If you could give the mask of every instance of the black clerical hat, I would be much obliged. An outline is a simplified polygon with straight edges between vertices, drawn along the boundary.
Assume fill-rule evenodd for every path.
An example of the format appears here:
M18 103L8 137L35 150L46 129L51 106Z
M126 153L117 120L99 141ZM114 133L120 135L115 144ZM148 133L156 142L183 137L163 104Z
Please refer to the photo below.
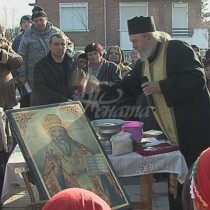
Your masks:
M133 34L137 34L142 33L152 32L156 31L156 29L154 19L152 16L148 17L142 17L144 16L137 17L137 16L133 18L128 20L127 22L129 35Z

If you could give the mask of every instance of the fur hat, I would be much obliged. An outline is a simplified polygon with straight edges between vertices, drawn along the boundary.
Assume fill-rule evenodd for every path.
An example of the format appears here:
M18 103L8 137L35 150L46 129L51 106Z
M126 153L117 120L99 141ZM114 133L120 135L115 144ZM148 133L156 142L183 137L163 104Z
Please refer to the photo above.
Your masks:
M151 15L151 17L142 17L144 16L137 17L137 16L133 18L128 20L127 22L129 35L136 34L151 32L152 32L156 31L156 27L155 24L154 19Z
M32 21L34 18L41 17L47 17L47 15L44 11L43 8L37 5L33 7L35 8L32 10L33 15L32 13Z

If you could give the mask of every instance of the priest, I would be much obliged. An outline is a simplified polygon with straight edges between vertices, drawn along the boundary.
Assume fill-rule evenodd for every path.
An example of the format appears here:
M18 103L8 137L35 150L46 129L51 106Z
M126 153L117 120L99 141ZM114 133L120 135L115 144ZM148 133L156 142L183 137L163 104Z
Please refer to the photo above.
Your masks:
M134 48L138 50L140 54L140 60L134 68L132 72L124 78L123 83L124 88L133 95L137 96L142 93L146 96L155 117L161 129L172 143L179 146L180 150L184 156L188 167L192 165L201 152L210 146L210 98L206 83L203 67L196 54L188 43L178 40L172 40L169 34L156 30L155 22L153 17L145 17L141 16L132 18L127 21L130 40ZM170 210L182 210L181 201L181 185L178 185L177 196L172 195L172 189L169 193Z

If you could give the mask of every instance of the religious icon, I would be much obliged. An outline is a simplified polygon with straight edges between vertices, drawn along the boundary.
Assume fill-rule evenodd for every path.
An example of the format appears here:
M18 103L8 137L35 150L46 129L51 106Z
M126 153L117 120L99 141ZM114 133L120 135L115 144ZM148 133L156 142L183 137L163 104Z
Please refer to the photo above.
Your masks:
M97 194L102 198L110 205L112 209L131 209L131 205L128 197L125 191L121 185L108 157L100 143L96 134L85 114L80 102L70 102L66 103L47 105L7 111L7 115L11 125L13 134L17 140L28 166L34 177L39 191L44 199L48 199L63 189L74 187L79 187L87 189Z

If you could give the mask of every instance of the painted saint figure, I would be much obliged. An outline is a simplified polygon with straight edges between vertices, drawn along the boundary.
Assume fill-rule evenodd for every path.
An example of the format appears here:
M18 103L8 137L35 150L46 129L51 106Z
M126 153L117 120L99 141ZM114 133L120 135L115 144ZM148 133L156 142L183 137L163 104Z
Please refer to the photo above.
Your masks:
M101 158L102 154L93 154L87 147L71 138L68 133L66 129L62 124L61 119L57 115L53 114L49 114L44 117L44 122L52 139L52 140L47 147L45 159L44 180L45 183L50 195L52 196L64 189L74 187L81 187L96 193L108 203L111 205L119 205L123 199L120 190L116 185L111 175L107 165L104 160L104 158ZM99 169L96 161L100 161L100 165L104 165Z

